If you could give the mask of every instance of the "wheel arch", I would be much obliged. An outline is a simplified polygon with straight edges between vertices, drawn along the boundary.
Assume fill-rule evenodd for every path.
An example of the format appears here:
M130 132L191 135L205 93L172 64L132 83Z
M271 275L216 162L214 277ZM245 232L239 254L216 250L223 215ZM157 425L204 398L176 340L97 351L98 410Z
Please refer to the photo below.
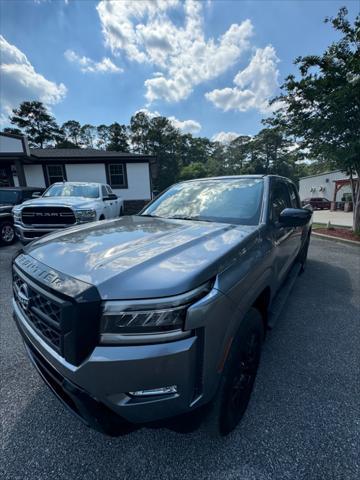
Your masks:
M271 290L270 286L266 286L258 296L254 302L252 306L253 307L257 309L260 313L262 317L264 325L264 329L266 330L268 322L268 315L269 307L271 299Z

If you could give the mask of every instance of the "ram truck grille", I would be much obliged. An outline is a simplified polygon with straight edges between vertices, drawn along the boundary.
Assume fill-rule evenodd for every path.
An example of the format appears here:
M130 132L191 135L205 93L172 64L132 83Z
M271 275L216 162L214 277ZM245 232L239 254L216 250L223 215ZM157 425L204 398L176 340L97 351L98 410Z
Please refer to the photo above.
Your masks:
M74 213L72 209L67 207L60 207L56 206L52 207L47 207L24 207L22 211L22 221L24 225L40 225L38 226L54 225L63 226L72 225L76 223L76 218Z

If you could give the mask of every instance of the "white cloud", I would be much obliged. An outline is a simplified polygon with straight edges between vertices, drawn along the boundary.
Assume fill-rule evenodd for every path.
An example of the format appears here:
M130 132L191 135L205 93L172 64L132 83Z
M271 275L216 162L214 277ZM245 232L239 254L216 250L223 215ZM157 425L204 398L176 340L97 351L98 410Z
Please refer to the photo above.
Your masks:
M234 79L235 87L231 88L216 89L205 94L205 97L218 107L225 111L232 110L246 111L250 109L256 109L263 113L268 113L274 109L274 107L269 106L269 100L275 93L278 86L278 80L279 72L277 68L277 64L279 60L273 47L270 44L263 49L257 49L250 61L249 65L243 70L238 72Z
M244 51L249 48L249 39L254 31L250 20L246 20L240 24L234 24L218 39L206 39L203 26L203 3L195 0L155 0L131 1L101 0L97 7L106 44L115 55L123 51L130 60L154 65L158 71L150 78L145 81L147 99L150 103L161 98L169 102L176 102L189 96L195 86L221 75L238 60ZM184 17L183 27L175 24L167 14L175 9L181 9Z
M171 117L167 117L174 127L178 129L183 133L197 134L202 128L200 123L196 121L191 119L182 121L178 119L174 116L169 116ZM136 113L140 112L144 112L149 118L154 118L162 115L157 111L151 111L146 108L144 108L137 111Z
M12 108L17 107L23 100L40 100L48 106L59 103L66 96L67 90L63 83L58 84L47 79L36 71L23 52L22 52L15 46L11 44L0 34L1 65L0 63L1 85L1 119L4 124L6 118L11 112Z
M79 65L82 72L87 73L119 73L123 71L123 70L112 62L109 58L105 57L99 62L96 62L88 57L79 55L72 50L66 50L64 53L65 58L70 62Z
M221 143L228 144L234 140L242 134L231 131L229 132L222 131L214 135L213 136L211 139L213 141L219 142Z
M176 128L185 133L197 134L201 129L201 124L198 122L194 120L186 120L182 121L173 116L168 117L168 118L175 128Z

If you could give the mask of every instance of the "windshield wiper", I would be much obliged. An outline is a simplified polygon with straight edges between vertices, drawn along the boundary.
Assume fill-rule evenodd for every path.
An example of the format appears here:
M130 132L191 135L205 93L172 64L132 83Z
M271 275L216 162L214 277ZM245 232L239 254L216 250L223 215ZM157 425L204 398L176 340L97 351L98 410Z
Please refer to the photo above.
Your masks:
M202 217L198 216L188 216L177 215L170 217L165 217L168 219L178 219L182 220L197 221L206 221L208 220L204 220Z

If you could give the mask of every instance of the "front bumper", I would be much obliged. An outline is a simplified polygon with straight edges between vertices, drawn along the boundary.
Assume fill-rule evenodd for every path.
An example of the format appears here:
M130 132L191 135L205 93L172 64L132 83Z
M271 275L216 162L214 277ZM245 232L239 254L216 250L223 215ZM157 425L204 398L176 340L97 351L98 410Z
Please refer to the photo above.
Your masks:
M20 241L24 244L28 243L41 237L46 234L54 232L61 230L66 227L41 228L25 227L17 223L14 224L16 234Z
M126 429L130 424L142 424L176 416L189 411L198 405L199 396L200 362L201 340L196 334L185 339L164 344L128 346L97 346L86 360L79 367L69 363L52 349L30 326L14 300L13 302L14 318L26 345L30 357L45 381L62 401L91 427L113 435L113 428L123 425ZM128 392L163 387L177 384L177 394L133 398Z

